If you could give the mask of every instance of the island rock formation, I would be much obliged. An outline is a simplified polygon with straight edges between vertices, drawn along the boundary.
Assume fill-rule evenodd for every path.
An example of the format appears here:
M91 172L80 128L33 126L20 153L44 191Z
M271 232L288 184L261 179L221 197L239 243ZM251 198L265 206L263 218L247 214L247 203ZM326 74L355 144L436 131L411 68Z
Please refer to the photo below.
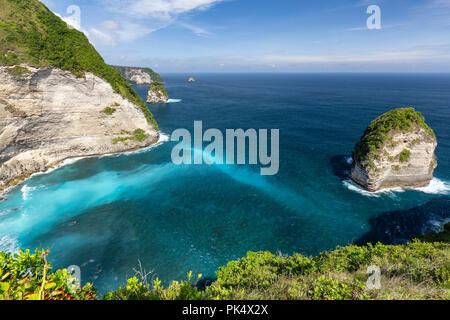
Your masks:
M43 171L69 158L121 152L151 145L158 140L158 133L148 121L139 107L114 91L109 83L92 73L86 73L84 78L78 78L69 72L54 68L35 68L21 66L23 74L20 76L11 74L15 67L0 67L0 190L21 180L34 173Z
M132 84L136 84L140 85L145 84L150 84L155 81L158 82L164 82L161 76L150 68L133 67L119 66L111 66L115 69L129 82Z
M351 172L351 179L369 191L375 191L385 188L400 187L407 188L427 186L433 177L433 172L437 165L437 161L434 152L437 145L437 141L434 132L425 122L423 116L412 108L398 108L390 111L380 116L370 123L360 141L356 144L353 156L353 162Z
M150 84L147 97L147 102L152 103L167 103L169 99L167 91L163 84L161 82L157 82L155 81Z

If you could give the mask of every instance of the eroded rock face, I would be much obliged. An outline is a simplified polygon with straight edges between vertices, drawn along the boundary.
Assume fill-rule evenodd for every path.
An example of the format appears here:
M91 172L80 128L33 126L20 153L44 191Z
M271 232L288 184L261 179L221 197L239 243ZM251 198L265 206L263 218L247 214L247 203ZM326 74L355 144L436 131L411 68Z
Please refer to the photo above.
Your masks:
M139 85L144 84L148 84L152 83L152 80L150 75L142 70L137 68L126 68L125 71L125 78L129 81L131 81Z
M93 74L87 73L85 78L78 78L69 72L56 69L35 69L27 66L29 72L19 76L12 76L6 67L0 67L0 190L33 173L43 171L69 158L121 152L149 146L158 140L158 134L147 121L140 108L114 92L110 84ZM140 134L136 140L133 134L137 129Z
M160 87L159 86L157 87L150 86L149 89L147 98L147 102L152 103L167 103L169 99L169 98L166 91Z
M351 173L351 178L357 183L370 191L376 191L383 188L400 187L408 188L424 186L428 185L433 177L433 172L437 165L434 151L437 145L436 139L431 130L418 125L408 130L391 130L386 140L382 146L363 161L354 157L354 161Z

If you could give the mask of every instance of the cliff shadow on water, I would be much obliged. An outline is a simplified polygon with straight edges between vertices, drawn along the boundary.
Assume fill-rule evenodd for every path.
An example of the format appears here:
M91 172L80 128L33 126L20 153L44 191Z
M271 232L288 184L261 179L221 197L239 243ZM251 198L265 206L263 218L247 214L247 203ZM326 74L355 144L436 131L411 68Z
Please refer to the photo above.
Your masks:
M349 178L350 174L351 166L352 161L350 156L348 155L336 155L331 157L329 161L334 175L338 177L340 180L344 180L348 178Z
M378 242L385 244L402 244L414 238L422 235L428 231L440 231L441 227L450 220L450 197L446 196L441 197L431 200L422 205L405 210L391 211L385 212L369 221L371 229L354 243L361 246L368 243L374 244Z

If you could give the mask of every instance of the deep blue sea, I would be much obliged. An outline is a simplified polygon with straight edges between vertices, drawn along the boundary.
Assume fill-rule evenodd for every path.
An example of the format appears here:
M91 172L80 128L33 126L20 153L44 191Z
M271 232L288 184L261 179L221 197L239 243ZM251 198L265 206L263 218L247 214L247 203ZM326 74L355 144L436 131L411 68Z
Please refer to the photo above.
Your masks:
M170 97L181 102L149 106L159 124L162 138L158 145L136 153L81 159L46 174L36 175L9 192L0 204L0 250L14 251L20 248L51 248L50 259L55 267L80 266L82 282L93 282L102 293L123 284L140 264L167 285L171 280L184 280L190 270L212 280L218 267L245 255L247 251L268 250L276 253L313 255L340 245L378 241L389 243L401 243L431 228L437 228L450 218L450 75L324 74L194 74L197 82L191 84L187 82L188 75L168 74L164 76ZM439 164L430 186L419 190L394 189L374 194L363 191L349 182L350 157L354 146L371 120L392 108L412 106L423 113L438 138L437 158ZM191 165L177 166L172 164L170 154L175 143L167 140L174 129L181 128L193 129L194 120L202 120L204 129L280 129L280 170L276 176L260 176L258 166L242 165ZM146 94L147 86L135 86L136 90L143 98Z

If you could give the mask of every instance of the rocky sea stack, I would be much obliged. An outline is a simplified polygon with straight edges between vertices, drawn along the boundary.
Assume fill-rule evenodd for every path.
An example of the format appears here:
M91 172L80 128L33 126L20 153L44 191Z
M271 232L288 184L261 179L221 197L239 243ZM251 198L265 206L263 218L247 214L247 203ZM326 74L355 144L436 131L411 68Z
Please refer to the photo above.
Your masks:
M158 141L158 126L146 104L115 69L107 65L82 32L71 28L37 0L0 0L0 191L19 182L34 173L46 170L69 158L121 152L145 147Z
M155 81L150 84L147 98L147 102L152 103L167 103L169 99L167 91L163 84L163 83Z
M437 165L437 161L434 152L437 145L436 137L433 131L425 122L424 118L420 112L416 112L413 108L399 108L390 111L380 116L370 123L360 141L356 144L353 156L353 163L351 171L351 179L369 191L376 191L384 188L399 187L409 188L425 186L429 184L433 176L433 172Z

